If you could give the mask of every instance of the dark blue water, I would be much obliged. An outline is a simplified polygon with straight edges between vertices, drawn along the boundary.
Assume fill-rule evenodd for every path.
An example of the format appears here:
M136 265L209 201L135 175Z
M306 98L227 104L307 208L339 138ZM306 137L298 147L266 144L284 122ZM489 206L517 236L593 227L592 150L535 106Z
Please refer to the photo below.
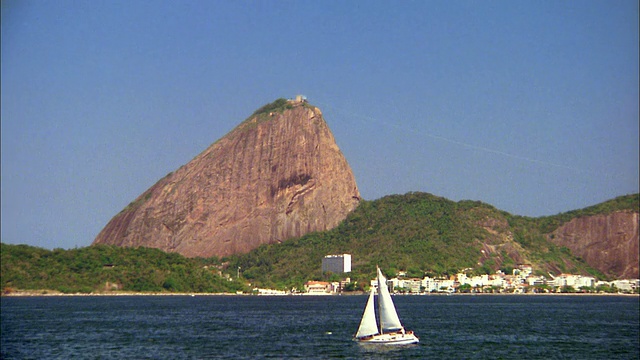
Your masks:
M400 296L394 298L401 319L407 328L415 331L421 340L420 344L402 347L367 347L351 341L366 302L366 296L284 297L228 296L115 296L111 297L2 297L1 302L1 354L3 359L166 359L345 358L490 359L638 359L640 355L639 330L639 297L597 296Z

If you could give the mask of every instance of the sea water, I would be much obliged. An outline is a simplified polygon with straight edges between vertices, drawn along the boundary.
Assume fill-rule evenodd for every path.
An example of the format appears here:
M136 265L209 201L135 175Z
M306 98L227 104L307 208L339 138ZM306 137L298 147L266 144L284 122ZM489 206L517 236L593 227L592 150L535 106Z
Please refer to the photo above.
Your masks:
M547 296L539 295L429 296L395 296L394 300L402 323L420 337L420 344L399 347L367 346L352 341L367 300L366 296L85 296L2 297L1 302L1 359L254 359L258 358L289 359L398 359L411 358L434 359L632 359L640 358L639 329L640 325L639 298L635 296Z

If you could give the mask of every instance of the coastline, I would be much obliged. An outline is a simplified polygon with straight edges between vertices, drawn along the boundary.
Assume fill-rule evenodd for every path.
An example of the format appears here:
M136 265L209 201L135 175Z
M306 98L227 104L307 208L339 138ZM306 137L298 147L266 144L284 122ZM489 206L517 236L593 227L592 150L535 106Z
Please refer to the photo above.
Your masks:
M365 292L326 294L274 294L264 295L244 293L211 293L181 292L172 293L168 292L135 292L117 291L90 293L64 293L52 290L15 290L10 293L2 293L0 297L85 297L126 296L185 296L189 297L202 296L256 296L263 297L302 296L306 297L311 296L351 296L366 295ZM640 297L640 294L634 293L453 293L449 294L445 293L432 293L428 294L393 294L393 296L627 296Z
M57 291L47 290L16 290L10 293L2 293L0 297L57 297L74 296L78 297L85 296L90 297L94 296L98 297L103 296L246 296L252 294L224 293L189 293L149 292L130 292L122 291L124 292L117 291L107 292L85 293L62 293Z

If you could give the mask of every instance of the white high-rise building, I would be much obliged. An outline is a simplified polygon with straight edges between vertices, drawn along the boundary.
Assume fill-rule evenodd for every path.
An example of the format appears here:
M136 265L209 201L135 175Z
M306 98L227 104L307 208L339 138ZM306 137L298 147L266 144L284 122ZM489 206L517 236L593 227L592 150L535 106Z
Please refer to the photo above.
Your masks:
M338 274L351 272L351 254L342 254L340 255L328 255L323 258L322 263L322 272L330 272Z

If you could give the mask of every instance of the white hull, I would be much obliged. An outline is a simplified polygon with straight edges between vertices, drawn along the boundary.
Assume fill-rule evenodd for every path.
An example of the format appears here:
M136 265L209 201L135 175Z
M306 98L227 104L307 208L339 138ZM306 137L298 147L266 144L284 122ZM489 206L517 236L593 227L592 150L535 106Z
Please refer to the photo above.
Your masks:
M413 333L408 333L404 334L400 333L386 333L384 334L379 334L364 338L356 339L359 343L364 344L372 344L395 345L405 345L417 343L420 341Z
M361 344L404 345L418 343L419 340L412 331L405 331L399 319L394 305L388 289L386 279L378 267L377 270L377 279L378 305L379 327L377 319L374 302L375 290L372 286L359 327L354 339Z

